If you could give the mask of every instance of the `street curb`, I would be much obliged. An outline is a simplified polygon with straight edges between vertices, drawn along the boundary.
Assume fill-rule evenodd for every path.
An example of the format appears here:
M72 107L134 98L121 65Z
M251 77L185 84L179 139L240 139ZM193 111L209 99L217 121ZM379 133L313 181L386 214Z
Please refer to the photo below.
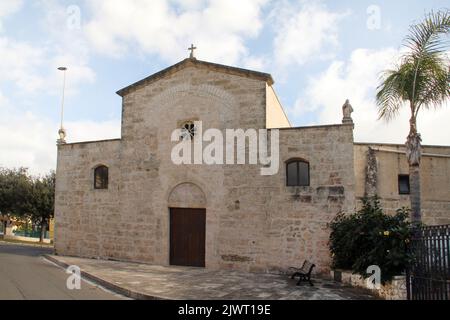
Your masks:
M169 300L171 299L161 297L153 296L136 291L125 288L93 275L82 270L81 269L81 274L83 278L87 279L109 290L121 295L137 300ZM42 255L45 259L65 269L67 269L70 265L66 263L59 260L53 256L49 255Z

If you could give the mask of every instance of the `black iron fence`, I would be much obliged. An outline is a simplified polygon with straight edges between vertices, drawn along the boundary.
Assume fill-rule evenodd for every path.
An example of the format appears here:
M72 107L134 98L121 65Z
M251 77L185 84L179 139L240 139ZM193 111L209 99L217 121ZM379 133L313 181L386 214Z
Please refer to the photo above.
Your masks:
M407 292L409 300L449 300L450 294L450 225L444 225L440 226L430 226L422 227L416 236L412 241L410 248L415 258L408 271L407 280Z

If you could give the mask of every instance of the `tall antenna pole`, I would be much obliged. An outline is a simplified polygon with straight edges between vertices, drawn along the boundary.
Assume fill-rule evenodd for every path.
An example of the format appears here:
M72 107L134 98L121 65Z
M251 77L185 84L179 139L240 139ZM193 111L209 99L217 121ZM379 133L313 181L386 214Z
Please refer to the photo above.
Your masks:
M65 92L66 78L66 74L67 68L65 67L59 67L58 70L63 72L63 85L62 92L61 111L60 129L58 130L59 138L57 142L59 144L65 144L66 142L65 137L66 139L66 132L63 126L64 114L64 108Z

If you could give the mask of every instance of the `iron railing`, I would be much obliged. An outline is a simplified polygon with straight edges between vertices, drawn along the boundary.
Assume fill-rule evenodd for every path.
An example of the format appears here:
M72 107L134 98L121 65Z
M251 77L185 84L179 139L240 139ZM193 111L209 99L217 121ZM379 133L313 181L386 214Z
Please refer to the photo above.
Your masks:
M411 243L410 249L415 259L408 270L407 281L407 289L408 299L413 300L449 300L450 294L450 225L443 225L439 226L430 226L422 227L413 239Z

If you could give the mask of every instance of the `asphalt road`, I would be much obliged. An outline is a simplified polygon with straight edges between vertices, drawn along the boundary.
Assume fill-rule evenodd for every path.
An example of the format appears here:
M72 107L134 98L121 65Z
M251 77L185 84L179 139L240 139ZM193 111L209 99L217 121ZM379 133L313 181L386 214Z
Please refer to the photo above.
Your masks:
M94 284L82 281L80 290L69 290L66 286L66 282L69 275L61 268L44 259L41 254L48 254L52 253L52 249L32 246L13 245L0 242L0 300L113 300L122 299L124 298L111 292L105 290Z

